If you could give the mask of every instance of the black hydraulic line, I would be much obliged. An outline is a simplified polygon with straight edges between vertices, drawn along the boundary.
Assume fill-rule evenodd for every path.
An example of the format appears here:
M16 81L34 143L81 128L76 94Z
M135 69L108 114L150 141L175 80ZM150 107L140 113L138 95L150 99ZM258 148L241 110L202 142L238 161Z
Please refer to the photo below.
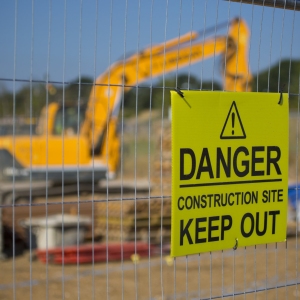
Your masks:
M214 33L219 30L223 28L225 28L234 21L235 21L239 18L237 18L230 21L227 21L223 22L211 27L205 29L200 31L197 31L198 34L201 38L201 35L205 34L209 34Z

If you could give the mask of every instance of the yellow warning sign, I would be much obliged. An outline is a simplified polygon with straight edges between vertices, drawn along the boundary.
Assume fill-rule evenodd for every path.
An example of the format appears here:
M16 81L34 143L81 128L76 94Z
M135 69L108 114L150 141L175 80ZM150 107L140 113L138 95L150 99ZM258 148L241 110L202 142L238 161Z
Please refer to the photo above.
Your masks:
M171 94L172 108L172 215L171 256L177 256L282 241L286 239L287 206L288 194L288 97L285 93L279 103L281 95L277 93L202 92L186 91L181 95L172 90Z
M223 139L241 139L246 138L246 136L239 113L238 112L235 101L233 101L226 119L220 138Z

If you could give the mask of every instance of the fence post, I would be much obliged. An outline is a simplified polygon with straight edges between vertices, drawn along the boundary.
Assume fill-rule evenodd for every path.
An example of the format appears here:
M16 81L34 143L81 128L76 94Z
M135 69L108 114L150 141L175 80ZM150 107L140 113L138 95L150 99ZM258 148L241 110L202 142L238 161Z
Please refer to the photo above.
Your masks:
M257 5L264 6L279 8L293 10L300 10L300 2L296 0L224 0L226 1L233 2L237 2L247 4Z

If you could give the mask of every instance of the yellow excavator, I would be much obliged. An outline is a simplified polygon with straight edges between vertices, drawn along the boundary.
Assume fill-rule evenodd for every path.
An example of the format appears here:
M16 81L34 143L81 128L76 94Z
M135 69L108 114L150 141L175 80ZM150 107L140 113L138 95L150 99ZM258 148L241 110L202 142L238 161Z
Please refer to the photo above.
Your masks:
M15 181L30 177L33 181L40 178L47 179L55 183L69 183L98 181L116 173L118 167L120 142L117 132L118 115L122 94L144 81L148 80L217 55L222 55L222 66L223 86L225 91L250 91L251 85L251 76L248 63L248 56L249 30L246 23L241 19L233 19L228 26L228 34L207 38L203 41L196 41L199 34L195 32L190 32L180 37L146 49L112 65L96 79L90 94L87 104L80 107L57 103L51 103L42 110L36 129L36 134L31 136L1 136L0 141L0 150L1 180Z

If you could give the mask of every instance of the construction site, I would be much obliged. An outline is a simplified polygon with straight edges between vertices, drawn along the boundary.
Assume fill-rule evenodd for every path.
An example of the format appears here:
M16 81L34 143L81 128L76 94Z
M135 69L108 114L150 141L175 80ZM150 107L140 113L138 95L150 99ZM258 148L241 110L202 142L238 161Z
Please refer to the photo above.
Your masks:
M300 62L295 39L300 7L297 1L216 1L197 4L189 3L190 12L180 5L173 10L167 4L164 13L176 15L178 35L167 35L167 24L161 40L151 31L150 44L143 41L145 33L139 26L135 51L127 52L131 40L123 40L124 49L119 48L114 57L113 15L118 16L111 0L110 15L107 21L109 56L105 67L98 73L96 53L103 50L95 46L93 77L85 78L79 67L78 77L75 81L50 77L52 63L47 62L47 74L42 80L34 78L33 66L28 79L0 74L0 82L8 86L0 90L2 102L0 124L0 299L93 299L97 298L116 299L291 299L299 297L298 251L299 205L298 179L299 165L299 78ZM172 134L171 91L176 93L189 105L184 96L187 91L235 92L242 93L278 93L281 102L282 93L286 93L289 99L288 136L288 151L287 224L282 224L286 234L286 241L238 247L238 243L229 249L176 257L171 256L172 217L173 213L172 198ZM131 3L135 8L125 5L125 33L133 26L126 15L132 11L139 13L139 22L143 22L143 8ZM281 37L277 38L275 29L265 30L264 22L274 27L274 14L281 21ZM204 14L204 26L196 29L199 20L193 15L197 9ZM6 10L16 18L21 17L16 12L21 9L17 2ZM152 1L151 12L161 17L161 9ZM189 30L184 32L183 20L192 20ZM279 61L273 49L279 42L281 46ZM80 22L84 21L84 5L80 4ZM49 21L56 8L50 5ZM284 41L286 27L291 38ZM78 50L80 63L85 50ZM210 13L215 17L212 25L208 17ZM151 13L150 25L154 27L154 18ZM276 168L275 158L268 154ZM261 163L254 153L251 158ZM95 31L95 37L104 33ZM263 47L266 39L269 49ZM224 171L226 164L222 152ZM32 62L35 55L31 49Z

